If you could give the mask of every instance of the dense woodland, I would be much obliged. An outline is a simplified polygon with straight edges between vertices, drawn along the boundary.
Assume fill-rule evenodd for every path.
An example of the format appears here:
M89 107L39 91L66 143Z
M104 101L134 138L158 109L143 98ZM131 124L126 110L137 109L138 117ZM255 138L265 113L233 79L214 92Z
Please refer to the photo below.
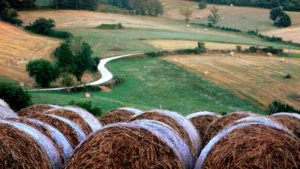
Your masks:
M199 2L203 1L207 1L207 3L217 4L228 5L232 4L238 6L250 6L255 7L270 8L281 7L285 10L294 11L300 11L300 0L193 0Z

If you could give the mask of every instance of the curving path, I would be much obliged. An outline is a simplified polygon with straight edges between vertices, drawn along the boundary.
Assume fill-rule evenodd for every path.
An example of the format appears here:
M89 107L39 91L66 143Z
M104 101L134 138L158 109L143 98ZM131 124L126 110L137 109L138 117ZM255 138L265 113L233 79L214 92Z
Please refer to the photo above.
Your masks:
M105 67L106 64L111 61L114 60L131 56L138 54L142 54L140 53L135 53L133 54L129 54L117 56L109 58L107 58L100 60L100 62L97 67L101 75L101 78L99 80L92 82L88 84L76 86L75 87L92 86L99 85L104 83L112 79L113 78L113 74ZM75 88L73 87L61 87L57 88L51 88L41 89L37 89L27 90L30 91L57 91L69 88Z

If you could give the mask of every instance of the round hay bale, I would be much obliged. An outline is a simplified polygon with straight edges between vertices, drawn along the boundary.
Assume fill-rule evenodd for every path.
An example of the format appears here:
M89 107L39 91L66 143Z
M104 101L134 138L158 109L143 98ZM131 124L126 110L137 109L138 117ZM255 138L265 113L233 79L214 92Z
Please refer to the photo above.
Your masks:
M75 148L86 136L79 126L71 121L62 117L57 116L52 114L36 114L29 117L30 118L35 119L46 123L50 125L51 125L57 129L67 138L69 142L72 146L72 148Z
M0 119L13 118L18 118L17 114L12 110L11 109L6 107L0 106Z
M208 126L206 131L205 134L205 139L202 139L203 145L206 145L208 141L212 138L219 132L224 129L232 123L236 121L237 120L250 116L257 116L253 113L249 112L235 112L223 116L215 120Z
M18 113L19 116L29 116L35 114L40 114L47 110L55 108L59 108L60 106L55 105L43 104L38 104L34 105L21 109Z
M120 108L112 110L108 112L107 112L98 118L98 119L102 125L106 125L121 122L126 122L128 121L135 116L140 114L144 112L140 110L135 108L123 107L125 108Z
M199 135L196 129L190 121L186 118L178 113L165 110L153 110L146 112L136 116L132 119L130 121L140 120L147 119L159 121L164 123L170 126L173 130L177 132L178 134L185 142L189 147L192 153L194 158L199 155L201 148L201 140Z
M236 55L235 54L232 50L230 53L230 54L232 57Z
M299 138L300 138L300 114L290 113L277 113L270 116L269 116L271 119L276 121L280 123L290 130L292 132Z
M83 142L77 147L67 165L66 164L66 169L75 168L128 168L132 169L151 168L170 168L175 169L192 168L194 164L193 158L187 146L175 132L169 128L162 125L152 123L140 122L135 122L133 123L117 123L105 126L105 127L92 134Z
M192 26L188 24L187 23L186 28L190 28Z
M10 106L2 99L0 99L0 106L2 106L10 109Z
M73 151L73 149L69 142L68 141L62 133L52 126L40 121L32 119L28 119L23 117L24 118L12 119L7 119L8 121L12 121L22 123L34 128L40 132L44 135L48 137L54 144L55 148L59 151L60 157L61 160L63 164L67 161Z
M62 107L62 108L55 109L51 109L44 112L43 114L50 114L59 116L69 120L77 124L86 135L87 135L93 132L89 125L85 120L84 118L83 118L77 113L71 110L66 109Z
M91 96L91 94L87 92L85 92L85 98L90 98Z
M202 140L205 140L206 135L205 134L206 131L208 126L215 120L220 117L222 117L221 115L216 113L204 111L200 111L198 112L192 113L186 116L186 118L190 120L193 124L197 130Z
M95 116L86 110L82 108L75 106L66 106L62 108L69 110L70 110L76 113L82 117L86 122L92 130L94 132L102 128L102 126L100 122L95 118Z
M207 79L210 75L210 72L209 71L205 71L204 74L204 75Z
M24 124L17 122L4 120L0 120L0 159L1 167L6 168L33 168L58 169L62 167L59 154L52 141L40 132L34 128Z
M249 122L245 123L242 123L230 126L216 135L205 147L202 151L195 166L195 169L214 168L222 168L226 169L233 168L270 168L274 169L299 168L300 164L300 141L293 135L289 134L287 129L283 128L278 128L276 124L267 122Z

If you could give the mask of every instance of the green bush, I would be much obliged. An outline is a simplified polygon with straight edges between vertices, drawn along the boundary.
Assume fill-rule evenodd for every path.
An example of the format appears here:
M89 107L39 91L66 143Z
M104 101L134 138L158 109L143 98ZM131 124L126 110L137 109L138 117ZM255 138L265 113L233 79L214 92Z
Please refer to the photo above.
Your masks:
M116 24L102 24L96 27L99 29L108 30L109 30L124 29L125 27L120 23Z
M69 104L70 105L75 105L77 106L85 109L95 116L101 116L102 114L102 109L96 106L93 106L91 101L85 102L76 102L72 100Z
M5 83L0 83L0 95L1 99L2 99L9 104L11 108L15 111L19 111L21 109L29 106L32 105L31 96L27 91L20 87L12 86L11 84Z
M130 11L129 11L125 9L110 5L104 5L100 7L99 11L101 12L114 13L129 14L130 14Z
M84 86L80 87L76 87L69 89L69 92L66 88L65 90L60 90L65 93L71 92L72 93L76 93L91 92L97 92L102 91L100 90L102 89L97 86Z
M0 19L6 22L8 22L15 25L20 25L18 26L22 25L23 22L21 22L23 21L17 18L18 16L18 15L17 11L12 8L6 8L0 12Z
M269 52L273 54L283 54L283 49L279 49L271 47L266 47L268 48L262 48L262 51L266 53L270 53Z
M198 3L199 10L200 9L205 9L207 7L207 3L206 0L202 0L202 1Z
M206 52L206 48L204 43L200 42L198 42L198 46L195 48L195 52L198 54L200 54Z
M269 115L280 112L287 112L296 113L300 113L300 111L291 106L286 104L282 104L281 102L276 100L277 101L273 101L272 104L271 103L268 107L268 110L267 111Z

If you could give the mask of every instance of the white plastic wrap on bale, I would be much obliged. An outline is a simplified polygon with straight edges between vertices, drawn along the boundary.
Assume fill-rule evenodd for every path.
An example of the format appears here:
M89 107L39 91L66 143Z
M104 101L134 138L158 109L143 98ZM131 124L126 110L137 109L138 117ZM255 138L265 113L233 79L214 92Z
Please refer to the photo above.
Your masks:
M135 116L139 115L143 113L144 112L140 110L135 108L127 107L121 107L123 108L119 108L117 109L124 110L125 110L135 113Z
M86 137L86 136L79 126L71 121L65 118L55 115L49 114L44 114L47 116L55 118L62 121L67 124L71 127L72 127L79 137L80 141L84 140Z
M12 118L19 118L16 113L11 110L11 109L6 107L0 106L0 117L1 119Z
M4 120L0 120L0 123L7 124L27 134L34 139L47 155L49 159L53 169L58 169L62 167L61 160L60 162L60 157L58 151L55 147L50 139L34 128L22 123L11 121Z
M186 116L187 119L191 119L195 117L202 116L210 116L221 117L221 115L213 112L203 111L201 112L197 112L190 114Z
M259 122L255 122L241 123L234 125L230 126L227 128L218 133L215 137L212 138L209 142L203 149L197 161L194 169L202 169L202 165L203 165L205 161L207 156L214 146L216 144L223 138L233 131L242 127L252 125L260 125L269 126L277 129L282 130L286 132L290 132L285 128L281 128L283 127L278 128L278 126L274 121L270 121L266 120L267 121Z
M146 129L152 133L157 136L168 145L173 149L177 156L180 160L184 168L193 168L194 164L193 156L185 142L181 139L179 135L164 123L157 123L157 121L153 120L137 120L139 121L134 121L133 123Z
M235 114L233 113L239 114L243 114L251 116L259 116L254 113L250 112L234 112L229 114Z
M89 112L81 108L69 106L65 106L67 107L63 107L62 109L69 110L74 112L83 118L84 121L89 125L93 132L98 130L102 128L102 126L98 120Z
M199 154L201 149L201 139L198 133L198 132L192 123L186 118L178 113L166 110L162 110L156 109L158 110L151 110L147 112L156 112L167 116L172 118L173 119L184 128L188 135L193 145L194 151L197 154ZM145 113L147 113L146 111Z
M281 112L281 113L272 114L271 116L276 116L283 115L295 117L295 118L300 119L300 114L292 113Z
M26 119L29 121L33 123L44 127L48 129L50 132L51 137L53 138L60 150L62 150L64 156L64 160L67 162L73 151L73 149L71 145L64 135L58 130L52 126L48 124L41 121L40 121L33 119Z
M0 99L0 106L7 107L5 108L10 108L10 106L2 99Z

